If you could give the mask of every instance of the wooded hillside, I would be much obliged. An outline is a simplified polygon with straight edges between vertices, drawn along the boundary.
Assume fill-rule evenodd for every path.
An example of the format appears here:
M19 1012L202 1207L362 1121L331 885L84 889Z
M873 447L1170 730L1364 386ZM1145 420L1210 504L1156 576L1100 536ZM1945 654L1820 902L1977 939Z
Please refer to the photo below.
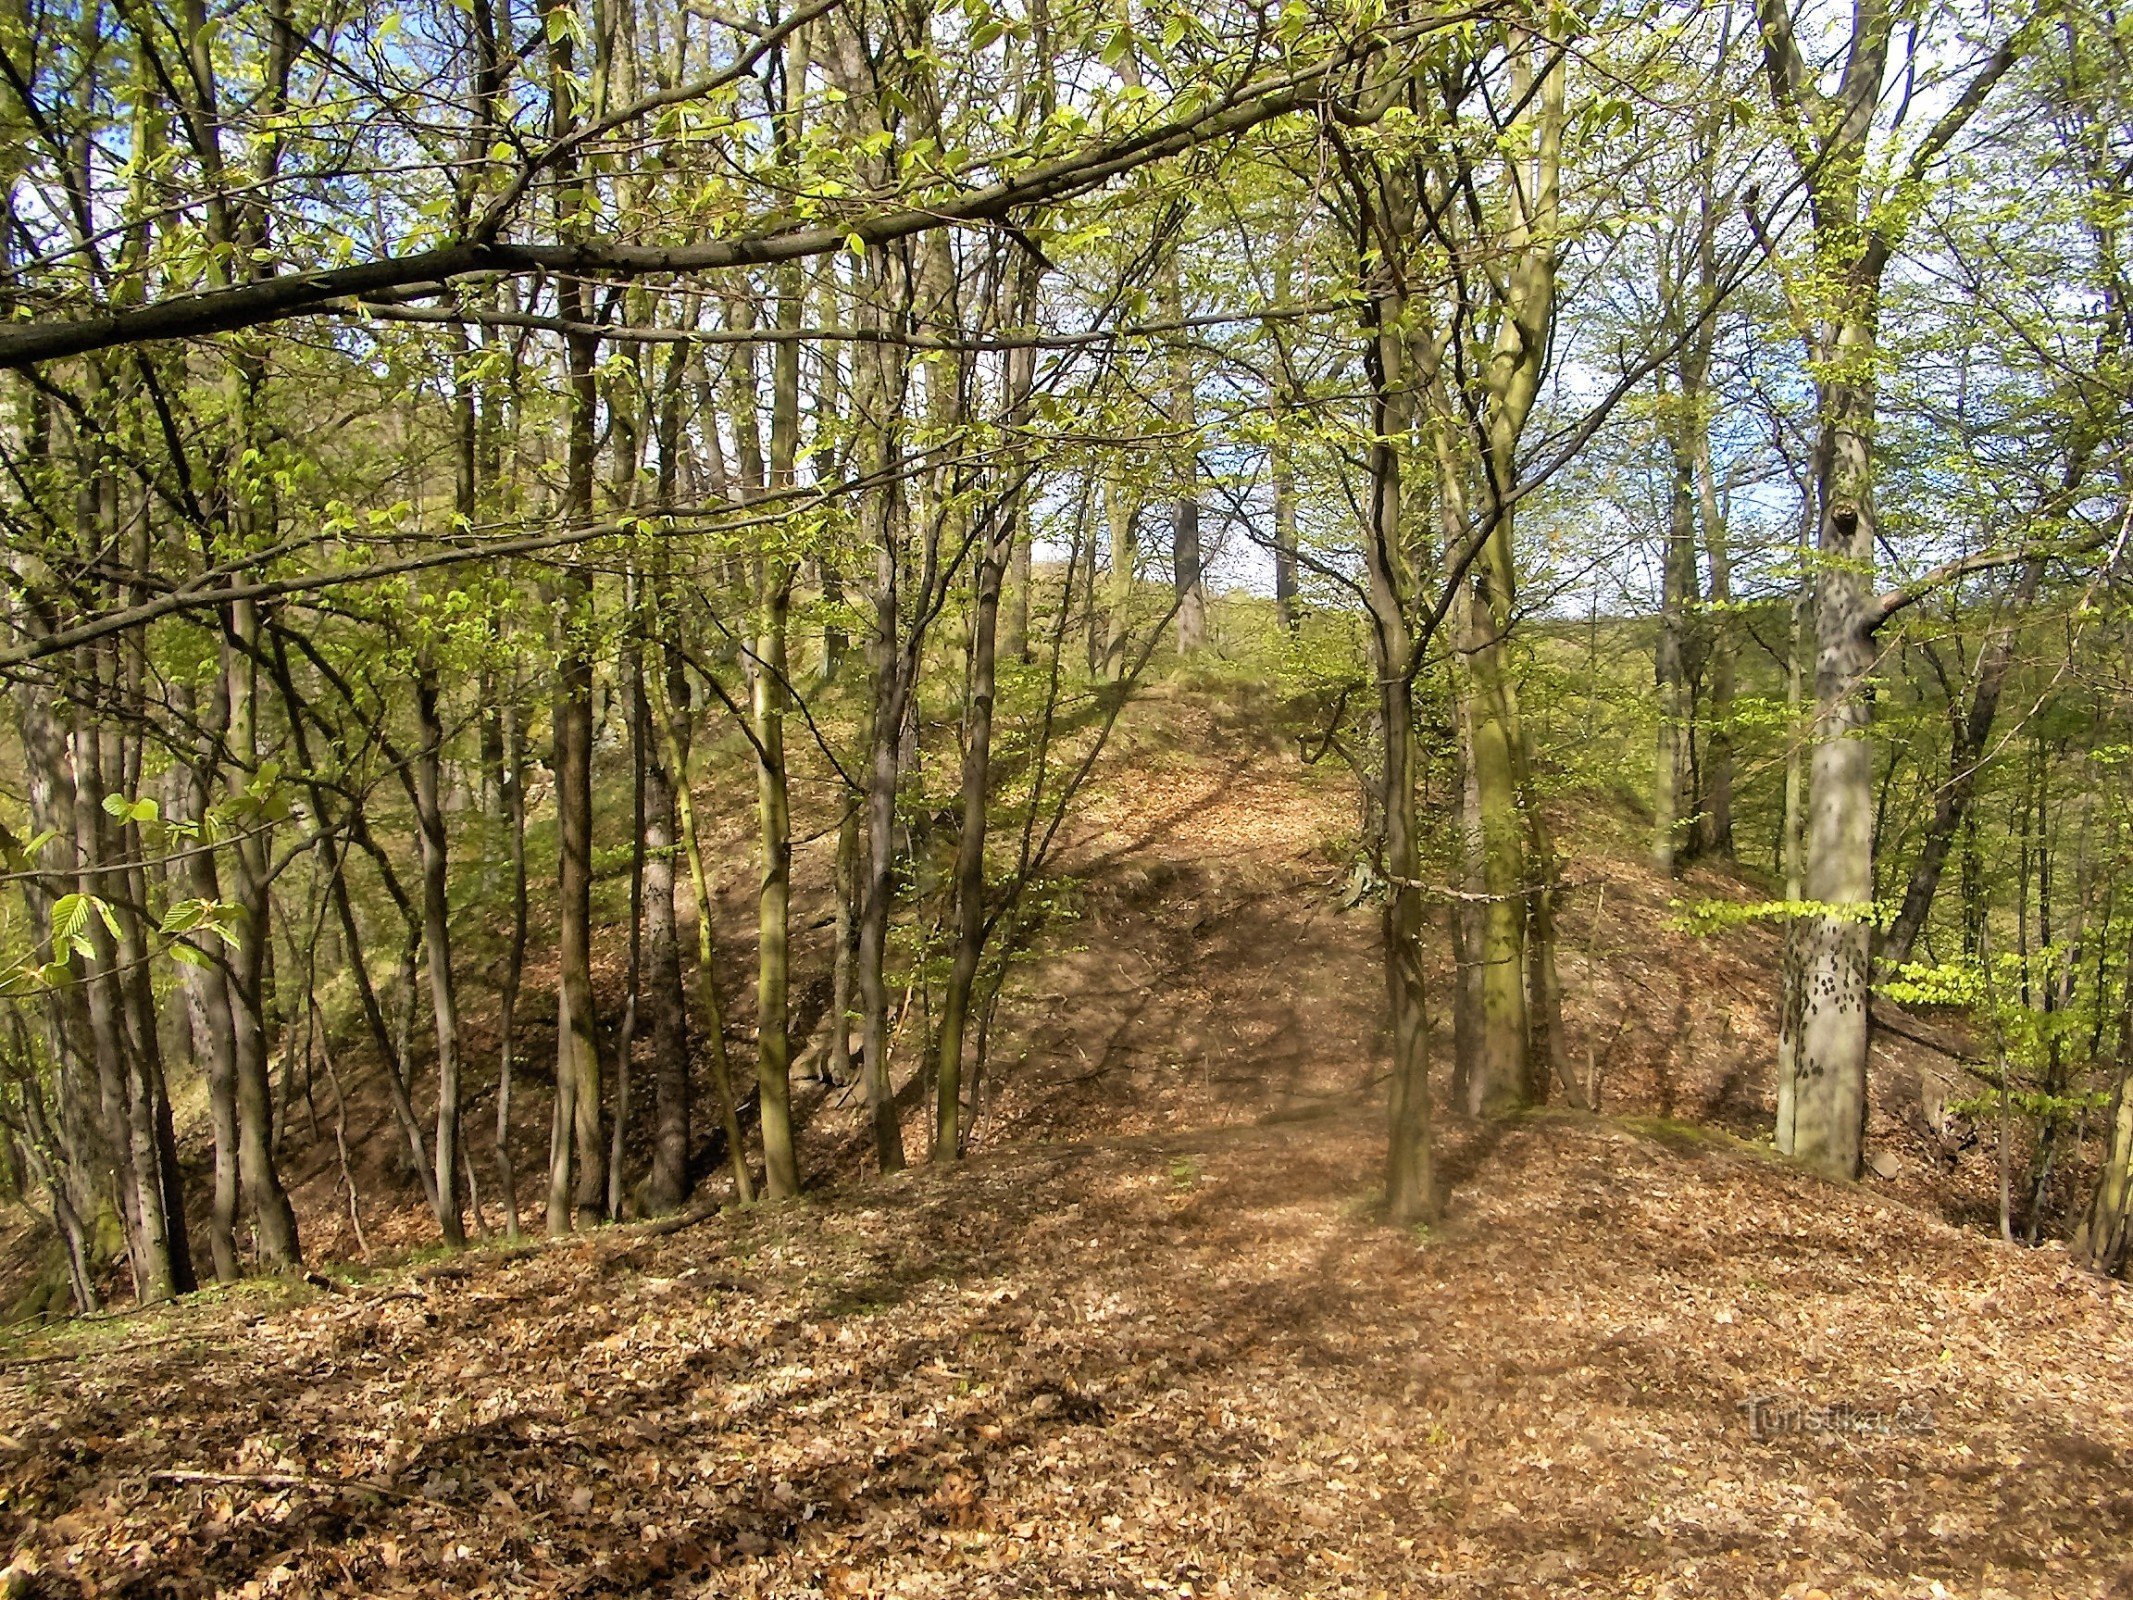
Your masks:
M663 1281L737 1250L816 1250L879 1218L884 1280L917 1274L915 1238L977 1225L1015 1233L1002 1293L1061 1294L1033 1182L1103 1215L1077 1249L1127 1252L1154 1225L1153 1286L1222 1239L1321 1240L1335 1280L1404 1282L1461 1239L1442 1303L1387 1302L1369 1362L1486 1321L1497 1232L1545 1232L1566 1285L1590 1252L1634 1276L1610 1310L1558 1304L1521 1372L1674 1334L1654 1301L1707 1292L1805 1329L1834 1282L1757 1291L1800 1237L1871 1265L1866 1341L1804 1389L1749 1359L1707 1394L1870 1408L1911 1399L1912 1331L2005 1281L2097 1320L2008 1350L2057 1408L2065 1514L1926 1562L1917 1515L1856 1522L1860 1582L1979 1576L2024 1554L2098 1582L2124 1505L2096 1497L2125 1418L2079 1420L2123 1369L2119 1278L2133 1258L2133 853L2125 221L2133 168L2133 32L2107 7L1755 4L805 4L740 12L653 0L18 2L0 16L0 678L0 1191L16 1203L5 1299L15 1321L169 1316L176 1350L258 1296L262 1361L444 1281L582 1295L625 1343L659 1313L597 1287L641 1247ZM199 1397L174 1454L80 1412L73 1468L27 1438L4 1516L50 1569L103 1483L275 1487L293 1508L344 1474L301 1450L194 1465L215 1429L258 1430ZM1171 1229L1116 1198L1208 1141L1241 1210ZM748 1287L833 1342L851 1319L784 1267ZM596 1557L481 1546L488 1577L542 1586ZM183 1554L188 1585L267 1583L244 1542ZM347 1467L388 1503L445 1503L393 1456ZM777 1564L791 1520L696 1541ZM79 1328L21 1355L68 1399ZM1602 1582L1663 1572L1616 1523ZM1442 1484L1399 1511L1397 1539L1437 1538ZM1194 1401L1225 1415L1272 1392L1233 1373ZM123 1369L135 1399L186 1381L155 1355ZM1679 1254L1625 1265L1632 1210ZM152 1520L129 1500L82 1583ZM1298 1534L1259 1578L1304 1589ZM1985 1420L2001 1402L1968 1388L1934 1402ZM1696 1242L1741 1209L1788 1218ZM378 1427L382 1390L333 1401Z

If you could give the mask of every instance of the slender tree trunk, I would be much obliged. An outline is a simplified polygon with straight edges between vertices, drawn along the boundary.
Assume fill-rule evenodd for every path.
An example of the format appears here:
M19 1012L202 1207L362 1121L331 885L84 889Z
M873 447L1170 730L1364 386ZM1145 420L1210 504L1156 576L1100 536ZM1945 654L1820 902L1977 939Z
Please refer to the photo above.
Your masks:
M129 1252L137 1298L142 1304L167 1300L187 1287L173 1240L156 1125L156 1108L144 1068L139 1041L131 1025L122 977L126 954L101 912L88 915L83 924L93 946L92 966L83 974L90 986L90 1009L111 1148L121 1154L117 1175L128 1228ZM120 859L101 810L100 795L108 786L99 730L87 721L77 727L75 743L81 819L79 858L86 870ZM114 886L101 871L83 870L78 890L108 903Z
M1733 804L1734 770L1733 716L1737 682L1738 638L1732 610L1732 564L1728 524L1718 495L1710 454L1708 418L1699 412L1697 471L1702 528L1709 572L1708 732L1703 763L1703 798L1697 819L1699 852L1731 861L1735 854Z
M1695 579L1695 496L1692 458L1683 447L1676 424L1669 498L1669 522L1662 560L1662 589L1656 669L1659 710L1653 811L1652 870L1669 878L1676 870L1681 840L1681 799L1689 696L1684 643ZM1676 404L1687 405L1686 397L1676 397Z
M898 476L902 463L902 417L909 367L902 353L878 346L863 356L860 415L867 419L868 468L883 481L861 503L862 536L875 561L868 660L872 688L866 738L867 762L864 799L865 849L855 956L862 1039L861 1067L878 1168L885 1173L902 1170L906 1162L889 1061L888 993L885 971L889 925L896 892L896 802L903 771L901 744L906 707L906 662L916 656L903 641L903 579L908 557L907 510ZM905 273L899 258L885 254L875 272L876 315L886 330L894 322L885 309L902 301Z
M752 677L752 710L757 758L758 815L761 857L758 895L757 1064L758 1107L764 1148L766 1193L773 1199L797 1195L801 1185L790 1112L789 944L791 850L788 788L784 754L786 601L782 576L766 561L759 573L759 597Z
M676 771L656 725L643 677L659 668L659 658L639 663L635 690L640 702L635 719L646 741L643 990L650 1045L654 1115L652 1159L646 1191L647 1209L656 1214L677 1210L687 1199L690 1187L691 1104L685 1006L676 907Z
M590 893L592 852L591 778L594 688L592 579L585 567L566 565L556 585L557 661L553 705L553 757L558 839L558 1029L546 1226L552 1236L598 1220L605 1194L600 1065L591 971ZM562 516L569 525L587 526L593 515L599 393L597 336L575 333L565 335L567 427ZM542 0L543 30L549 67L552 134L563 140L577 127L580 109L574 64L577 19L557 0ZM567 235L578 230L583 188L574 153L567 151L553 166L558 227ZM589 288L581 278L564 278L556 289L566 319L583 327L595 321Z
M507 1238L516 1240L521 1228L516 1169L511 1146L511 1112L515 1083L517 1010L524 969L528 933L529 905L525 828L525 736L516 682L498 718L502 758L499 788L511 878L512 923L499 999L498 1089L494 1133L494 1148Z
M1294 631L1298 624L1297 591L1298 522L1295 478L1288 438L1289 414L1285 401L1277 405L1274 440L1270 449L1273 493L1275 608L1277 625L1285 631Z
M1414 422L1412 381L1400 319L1382 307L1373 363L1376 382L1371 459L1372 524L1366 542L1373 663L1378 686L1384 757L1380 780L1387 890L1383 923L1383 954L1392 1050L1386 1195L1390 1220L1403 1225L1435 1220L1439 1207L1430 1115L1428 1037L1422 940L1425 923L1415 789L1413 679L1415 642L1406 611L1406 593L1414 585L1402 456Z
M1108 525L1107 622L1102 675L1113 682L1122 681L1128 669L1136 570L1138 562L1138 509L1127 487L1115 476L1106 480L1103 493Z
M632 826L628 902L628 948L624 1013L615 1052L615 1104L608 1155L605 1213L609 1221L621 1220L625 1203L627 1140L633 1097L633 1058L642 1007L647 856L648 709L643 684L643 640L633 640L629 651L628 720L632 754ZM631 608L641 612L641 603L632 595Z
M677 667L670 683L654 676L648 683L658 701L659 723L664 734L667 765L674 776L673 792L697 910L697 961L695 983L701 1029L708 1047L713 1083L738 1203L752 1204L755 1193L740 1128L722 1006L718 988L715 943L715 909L689 777L688 750L679 689L683 682Z
M443 802L443 727L439 711L440 688L434 664L426 659L418 663L415 699L420 741L413 769L417 830L423 882L423 932L437 1052L438 1098L434 1153L434 1177L438 1198L437 1213L445 1245L456 1249L466 1244L459 1173L461 1164L460 1129L462 1091L459 1021L453 972L449 907L448 848Z
M1198 452L1192 450L1178 469L1180 483L1172 514L1173 580L1177 599L1177 638L1180 655L1190 656L1207 646L1208 622L1197 479ZM1179 345L1172 354L1172 424L1189 441L1196 439L1198 427L1190 355Z
M767 1194L772 1199L795 1197L802 1187L791 1112L790 963L791 840L789 788L783 731L787 712L788 621L793 568L789 559L773 552L755 562L756 611L750 669L761 856L758 898L757 1086ZM799 447L800 378L797 342L787 337L773 351L769 485L774 493L794 485ZM779 326L789 334L798 327L805 289L798 267L780 273L777 306ZM786 62L788 81L796 84L806 71L805 44L798 42Z
M1269 450L1274 534L1274 599L1277 625L1290 632L1297 627L1298 531L1296 485L1289 432L1295 408L1287 374L1289 360L1285 346L1279 353L1283 369L1271 397L1273 432ZM1276 305L1287 305L1292 293L1291 255L1286 240L1276 249L1274 292Z
M237 838L229 854L232 898L243 912L244 927L236 949L230 953L240 1179L252 1212L259 1263L270 1271L289 1271L302 1264L295 1215L274 1163L272 1094L268 1067L267 1010L264 980L270 917L266 841L256 827ZM251 602L236 602L230 612L231 643L226 660L230 705L229 743L242 780L257 773L261 757L256 722L259 622Z
M562 623L567 637L560 655L554 714L554 769L558 840L558 1018L556 1084L548 1201L549 1233L568 1233L576 1221L597 1222L605 1192L597 1031L590 971L592 665L578 634L590 624L589 583L579 574L566 577Z
M963 1154L963 1056L970 1001L988 929L985 860L990 797L992 737L996 683L996 639L1004 566L1011 550L1028 548L1022 528L1023 494L1016 487L982 537L978 555L962 777L960 830L954 868L956 939L936 1037L936 1122L932 1160L952 1163ZM1034 377L1034 349L1024 346L1008 353L1005 380L1010 427L1018 426L1026 412ZM1016 285L1017 313L1032 313L1038 286L1034 264L1024 259ZM1019 457L1010 460L1008 472L1020 474L1024 466Z
M79 971L95 1068L102 1128L114 1173L113 1187L123 1221L136 1300L147 1302L167 1299L175 1292L160 1212L160 1186L142 1180L124 1055L125 1043L114 974L115 944L100 917L90 915L81 924L93 947ZM83 711L77 710L70 736L75 856L80 872L73 889L86 896L99 894L98 869L109 856L103 840L101 797L103 786L100 744ZM99 678L94 650L81 653L82 679L93 685Z
M827 1083L842 1086L853 1081L850 1025L854 996L855 939L857 934L861 846L860 802L847 796L838 827L834 872L834 948L832 960L831 1029L823 1069Z

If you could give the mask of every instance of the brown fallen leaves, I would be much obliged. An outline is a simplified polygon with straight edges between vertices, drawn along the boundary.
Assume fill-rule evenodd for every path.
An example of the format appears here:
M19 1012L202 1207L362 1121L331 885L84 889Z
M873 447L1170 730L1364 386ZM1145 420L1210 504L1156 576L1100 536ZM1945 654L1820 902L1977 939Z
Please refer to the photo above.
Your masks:
M1599 1122L1546 1118L1491 1133L1488 1175L1428 1241L1376 1227L1358 1205L1376 1151L1375 1119L1363 1112L1109 1148L1020 1152L637 1242L612 1234L420 1284L401 1278L291 1305L223 1343L225 1310L180 1313L202 1340L6 1370L0 1425L27 1445L4 1462L5 1534L42 1594L1276 1594L2069 1595L2098 1593L2133 1544L2133 1345L2127 1291L1729 1148L1684 1151Z

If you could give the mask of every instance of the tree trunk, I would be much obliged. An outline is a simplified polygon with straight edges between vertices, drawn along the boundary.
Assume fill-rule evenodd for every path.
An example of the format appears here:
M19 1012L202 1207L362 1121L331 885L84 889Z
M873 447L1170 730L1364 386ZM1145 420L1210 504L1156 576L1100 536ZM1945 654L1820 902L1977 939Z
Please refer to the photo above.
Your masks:
M229 854L231 899L242 909L245 927L230 958L240 1180L252 1210L259 1263L270 1271L290 1271L301 1265L296 1219L274 1163L272 1090L269 1082L265 970L270 912L267 843L256 825L237 838ZM230 705L229 743L241 782L256 777L261 759L256 723L259 621L251 601L234 603L229 618L231 645L225 652Z
M823 1065L824 1081L841 1087L854 1081L849 1030L854 996L855 941L857 933L861 843L860 804L856 798L845 797L837 834L833 891L835 897L830 1016L831 1030Z
M1806 719L1805 680L1813 585L1807 560L1815 517L1814 490L1810 486L1803 494L1798 546L1803 574L1791 608L1786 661L1786 756L1777 855L1786 907L1796 907L1805 899L1804 856L1807 779L1805 751L1811 729ZM1780 999L1776 1038L1775 1145L1781 1154L1792 1154L1795 1116L1799 1033L1803 1001L1802 924L1796 914L1786 913L1780 971Z
M691 1113L684 996L676 908L676 773L654 721L643 675L660 669L660 658L639 662L635 689L640 703L634 720L645 738L645 817L643 999L640 1008L649 1024L654 1120L652 1156L646 1191L647 1209L656 1215L676 1210L688 1199Z
M954 871L956 939L936 1037L936 1124L932 1160L951 1163L963 1155L962 1063L969 1006L988 927L985 860L991 781L991 752L996 680L995 646L1004 565L1013 549L1027 550L1028 540L1022 527L1023 495L1019 487L1010 490L992 525L980 535L961 787L961 817ZM1004 375L1010 429L1021 426L1034 380L1034 349L1026 346L1009 352ZM1032 313L1038 286L1034 263L1023 257L1015 287L1018 315ZM1007 470L1020 475L1025 464L1019 456L1011 458Z
M217 1282L230 1283L242 1275L236 1235L239 1203L238 1138L235 1092L234 1029L227 978L220 962L219 941L187 940L199 958L183 966L182 979L193 1038L205 1081L213 1149L213 1169L209 1221L209 1249ZM204 821L214 788L214 751L227 726L227 690L218 684L204 715L190 690L175 691L182 712L199 718L209 741L191 762L175 769L172 815L197 826ZM179 869L189 896L219 904L222 895L213 851L193 848Z
M1285 345L1278 353L1283 368L1271 398L1273 432L1269 448L1274 534L1274 600L1277 625L1286 632L1297 627L1298 530L1296 486L1289 433L1294 406L1288 378L1288 353ZM1286 241L1277 247L1274 264L1274 296L1276 304L1286 306L1292 295L1291 253Z
M695 982L701 1027L709 1052L715 1094L738 1203L752 1204L755 1193L739 1124L732 1068L727 1046L723 1009L718 989L715 941L715 905L702 850L701 835L689 778L687 725L681 708L684 681L676 661L665 679L655 675L647 680L657 704L667 766L673 775L673 792L697 911L697 962Z
M1479 1001L1476 1046L1468 1083L1468 1110L1475 1115L1494 1115L1520 1105L1527 1074L1526 871L1513 742L1518 735L1502 641L1485 591L1469 603L1468 668L1461 681L1475 815L1468 842L1479 849L1474 874L1482 892L1478 947L1471 950Z
M1106 481L1103 492L1108 524L1107 619L1102 675L1113 683L1122 681L1127 672L1138 552L1138 509L1125 485L1114 476Z
M515 1084L517 1007L523 976L528 933L529 905L525 831L525 737L516 681L499 717L502 758L498 784L511 877L512 923L499 999L498 1089L494 1133L494 1146L507 1239L517 1239L521 1226L515 1163L511 1148L511 1110Z
M554 771L558 842L558 1015L556 1080L548 1201L548 1230L553 1236L598 1220L605 1191L597 1034L590 966L592 667L580 634L591 625L589 583L574 572L564 579L563 630L554 707Z
M1179 655L1189 657L1205 647L1209 635L1198 492L1198 434L1196 377L1191 351L1181 335L1174 338L1169 349L1170 425L1177 437L1173 446L1181 455L1174 469L1177 483L1172 515L1173 582L1177 608L1176 632ZM1159 314L1168 322L1182 319L1182 293L1175 251L1164 260L1158 287Z
M791 865L790 806L784 735L787 706L788 623L793 567L781 554L767 554L756 559L756 618L750 666L761 858L758 903L757 1063L758 1107L764 1155L766 1193L773 1199L795 1197L802 1187L791 1114L791 1053L789 997ZM798 343L787 337L773 351L769 486L774 493L794 485L798 453L800 384ZM797 266L780 272L777 305L779 327L789 334L799 326L804 286ZM806 74L804 47L786 61L788 79Z
M1873 388L1864 378L1825 383L1821 397L1822 433L1818 452L1819 562L1815 604L1815 736L1810 759L1804 890L1812 909L1801 921L1801 1011L1795 1057L1791 1153L1812 1169L1830 1177L1854 1178L1860 1169L1866 1102L1870 906L1873 896L1873 793L1867 681L1875 660L1866 611L1875 552L1871 469ZM1841 346L1862 374L1871 358L1872 327L1853 322L1842 331Z
M1669 521L1662 562L1662 588L1656 668L1659 715L1656 748L1651 864L1655 873L1670 878L1676 871L1680 842L1680 812L1689 698L1684 644L1695 581L1695 497L1692 459L1683 448L1676 425L1669 498Z
M2133 951L2129 951L2128 966L2120 998L2115 1080L2105 1132L2105 1147L2086 1213L2072 1239L2071 1252L2076 1260L2096 1271L2121 1275L2133 1261L2133 1092L2128 1091L2133 1082Z
M1384 756L1380 781L1387 890L1383 920L1383 952L1392 1056L1389 1092L1386 1197L1389 1218L1400 1225L1435 1221L1439 1207L1433 1152L1428 1073L1428 1033L1422 940L1425 924L1415 792L1412 676L1415 641L1407 618L1405 592L1412 584L1401 454L1413 424L1413 403L1402 333L1385 330L1376 339L1376 382L1371 459L1372 524L1366 542L1373 663L1378 684ZM1380 324L1396 330L1399 319L1381 312Z
M454 1249L466 1243L462 1212L460 1178L461 1063L459 1022L452 964L448 885L448 847L443 802L443 727L438 708L440 689L434 664L426 659L418 662L415 695L417 722L421 738L413 768L417 831L423 882L423 933L437 1050L438 1102L433 1154L438 1218L444 1243Z

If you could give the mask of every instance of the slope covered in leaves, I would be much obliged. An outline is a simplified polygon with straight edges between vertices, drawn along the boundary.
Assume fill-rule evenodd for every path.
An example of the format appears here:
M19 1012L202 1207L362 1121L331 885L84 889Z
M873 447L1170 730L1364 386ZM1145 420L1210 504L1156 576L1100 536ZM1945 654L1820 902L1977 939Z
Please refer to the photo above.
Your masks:
M1551 1117L1460 1140L1460 1165L1486 1164L1451 1225L1427 1240L1381 1229L1364 1212L1376 1120L1363 1114L1003 1155L659 1237L627 1233L394 1275L245 1315L242 1299L134 1327L94 1326L4 1370L5 1523L41 1593L884 1594L1623 1594L2095 1594L2133 1538L2133 1354L2125 1292L1701 1137Z
M803 1203L294 1285L265 1285L23 1339L0 1354L0 1535L22 1592L50 1594L884 1595L897 1594L2086 1596L2109 1591L2133 1542L2133 1295L1952 1224L1938 1155L1921 1144L1896 1182L1832 1187L1664 1112L1751 1131L1766 1112L1766 929L1701 944L1665 927L1666 889L1585 838L1569 925L1573 1055L1599 1077L1610 1119L1548 1113L1504 1126L1447 1125L1450 1217L1427 1238L1385 1229L1372 1213L1382 1118L1372 909L1341 912L1335 838L1351 820L1340 784L1187 702L1126 739L1068 863L1074 908L1015 977L966 1170L858 1177L857 1107L813 1103L806 1140L823 1187ZM1877 1054L1876 1145L1902 1139L1907 1060Z

